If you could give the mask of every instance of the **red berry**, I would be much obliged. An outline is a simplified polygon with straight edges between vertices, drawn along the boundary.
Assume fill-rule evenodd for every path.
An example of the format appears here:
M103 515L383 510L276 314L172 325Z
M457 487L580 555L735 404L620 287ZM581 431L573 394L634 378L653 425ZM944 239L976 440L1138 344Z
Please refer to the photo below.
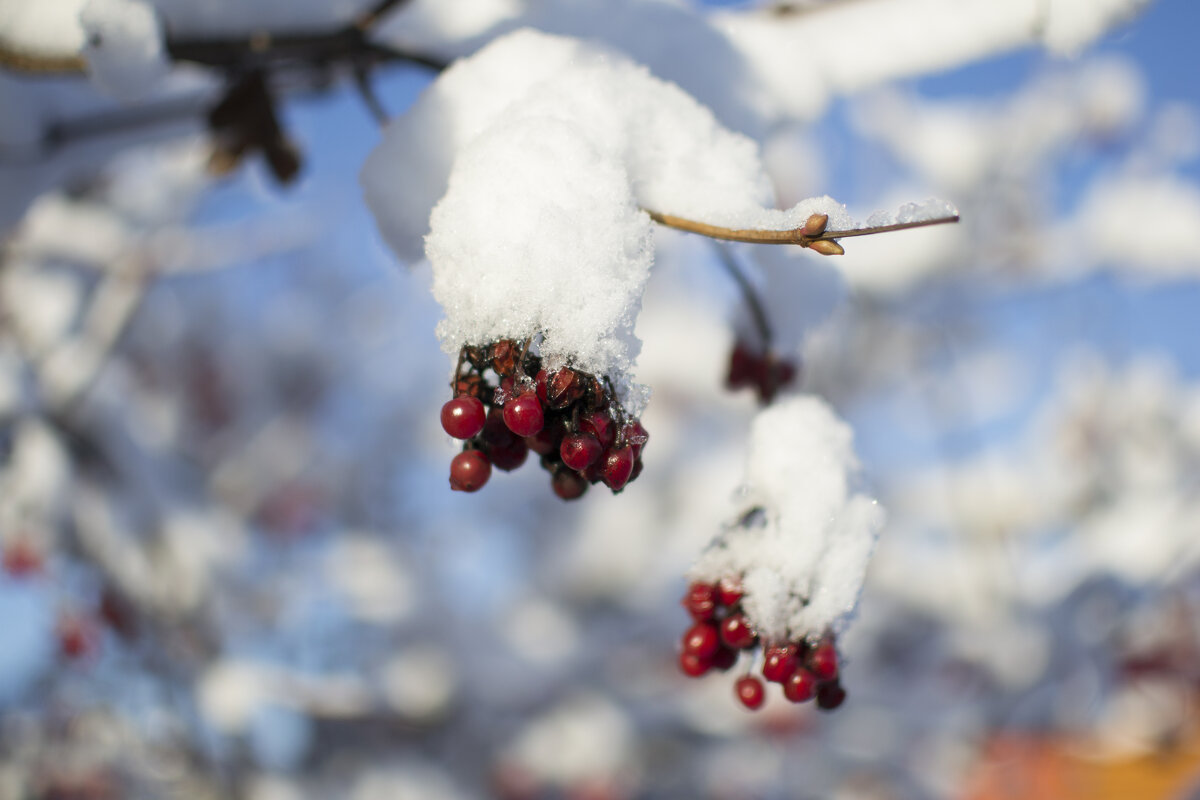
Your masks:
M735 577L726 576L721 578L717 585L717 595L721 604L727 607L731 607L737 604L741 599L743 595L743 590L740 579Z
M711 660L711 666L722 671L726 671L731 668L738 662L739 651L721 645Z
M455 456L451 463L450 478L451 489L457 491L473 492L479 490L489 479L491 472L491 464L487 457L480 450L466 450Z
M492 465L496 468L506 472L514 470L524 463L528 454L528 447L523 438L514 438L509 446L498 448L491 448L487 451L487 455Z
M608 451L605 457L603 471L603 480L606 485L615 492L623 488L628 482L632 474L635 461L632 448L627 446L619 449Z
M818 680L825 681L834 679L838 673L838 660L836 650L832 642L826 639L819 644L808 659L808 668Z
M799 661L796 654L796 648L791 645L776 645L766 649L764 657L763 675L769 682L784 683L799 666Z
M715 590L713 586L699 582L690 585L682 602L685 608L694 620L701 622L712 619L716 609L715 596Z
M549 406L554 409L566 408L583 397L585 392L585 386L583 381L575 370L565 367L550 376L547 385L547 398Z
M706 622L697 622L686 631L683 637L682 642L684 652L691 652L709 661L720 647L720 641L717 629L714 625Z
M519 436L531 436L539 432L544 427L544 413L534 391L526 391L517 395L506 404L503 409L503 419L510 431Z
M580 416L579 427L581 431L591 434L597 438L606 450L612 445L615 438L615 426L612 419L606 411L595 411Z
M692 677L699 677L705 674L709 670L712 665L710 659L701 657L694 653L685 650L679 657L679 666L684 673Z
M839 707L844 701L846 697L846 692L842 686L835 681L820 684L817 689L817 707L823 710L831 711Z
M755 710L762 706L765 696L765 688L759 679L751 675L745 675L737 680L735 684L735 692L740 702L748 709Z
M736 613L727 617L721 622L720 629L721 637L726 644L735 649L746 649L752 647L757 642L757 637L744 614Z
M552 489L557 496L564 500L570 500L577 499L585 493L589 485L586 479L573 471L559 469L551 478Z
M4 571L14 577L24 577L41 571L43 564L43 558L37 549L28 541L22 538L10 542L4 549L2 562Z
M805 702L813 697L816 689L816 681L812 673L803 668L797 668L783 684L784 696L793 703Z
M633 447L635 457L640 457L642 451L649 437L645 429L638 420L634 420L625 424L621 430L621 440L625 444Z
M67 616L60 620L57 632L60 651L66 658L77 659L86 656L93 651L97 643L97 633L88 622L79 617L73 616Z
M476 435L483 429L486 419L486 412L482 402L475 397L466 396L453 399L445 403L441 410L441 424L445 431L454 438L461 439L467 439Z
M548 375L546 369L540 369L537 373L535 379L535 393L542 406L548 407L547 390Z
M737 342L731 352L729 368L726 379L726 386L730 389L736 389L753 384L755 375L758 370L760 358L749 350L743 343Z
M585 433L575 433L564 436L560 448L560 455L565 465L571 469L581 472L597 460L603 454L603 449L599 441L595 436Z

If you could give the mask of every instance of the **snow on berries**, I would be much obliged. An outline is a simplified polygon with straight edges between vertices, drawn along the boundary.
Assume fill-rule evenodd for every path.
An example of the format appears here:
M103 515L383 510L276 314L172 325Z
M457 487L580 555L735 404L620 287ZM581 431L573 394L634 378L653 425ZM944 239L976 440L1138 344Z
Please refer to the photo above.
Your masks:
M602 482L616 494L641 472L640 454L649 436L638 419L624 409L611 382L566 365L548 372L528 339L522 342L504 339L485 346L463 346L452 383L455 396L443 405L441 419L444 431L463 442L463 450L451 461L450 484L455 491L475 492L489 480L493 467L508 472L524 464L531 450L551 476L551 491L566 501L582 496L590 484Z
M853 612L884 514L875 501L851 488L856 468L851 431L822 401L809 395L786 398L760 412L752 424L740 515L717 536L693 567L683 605L695 623L683 640L680 666L687 675L701 676L714 667L713 654L698 646L697 625L713 631L723 647L735 653L757 652L763 679L782 685L785 698L797 703L816 698L819 707L832 710L843 702L836 637Z

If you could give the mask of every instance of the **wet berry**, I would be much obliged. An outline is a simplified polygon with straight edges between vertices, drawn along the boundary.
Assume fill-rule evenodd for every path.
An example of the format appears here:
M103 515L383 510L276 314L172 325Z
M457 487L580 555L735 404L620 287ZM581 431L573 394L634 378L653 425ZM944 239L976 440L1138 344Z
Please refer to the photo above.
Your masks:
M720 579L717 585L717 596L720 603L727 607L731 607L737 604L741 599L743 595L743 589L740 579L733 577L727 576Z
M755 710L761 707L765 698L765 687L759 679L751 675L747 675L738 679L735 684L735 693L740 702L748 709Z
M466 450L455 456L451 463L450 478L451 488L456 491L473 492L479 490L489 479L491 472L491 465L487 457L480 450Z
M632 448L627 446L616 450L611 450L606 454L602 473L604 483L614 491L619 491L627 484L632 474L634 465L634 457Z
M794 703L804 702L812 698L815 694L817 682L812 673L803 668L798 668L783 684L784 695L790 701Z
M808 659L808 667L819 681L828 681L834 679L838 673L838 660L836 650L832 642L826 638L817 646Z
M683 599L682 603L692 618L700 623L712 619L716 609L716 592L713 586L698 581L690 585Z
M767 647L764 656L764 662L762 673L766 680L777 683L784 683L799 666L799 661L796 654L796 648L790 645Z
M531 436L539 432L544 427L544 416L542 408L534 392L526 391L517 395L506 404L503 409L503 419L509 430L519 436Z
M757 637L744 614L736 613L728 616L720 623L720 632L722 640L729 646L735 649L745 649L753 646L757 642Z
M458 439L467 439L476 435L483 429L487 416L483 403L475 397L469 396L461 396L446 402L441 409L441 423L444 430L451 436Z
M705 659L710 659L716 653L720 646L720 640L717 629L714 625L704 622L697 622L686 631L683 637L682 644L684 652L689 652Z
M693 677L701 677L709 670L712 665L711 660L685 650L679 657L679 665L682 671L687 675Z
M585 433L575 433L564 436L560 448L560 454L564 464L571 469L581 472L600 458L603 452L603 448L595 436Z

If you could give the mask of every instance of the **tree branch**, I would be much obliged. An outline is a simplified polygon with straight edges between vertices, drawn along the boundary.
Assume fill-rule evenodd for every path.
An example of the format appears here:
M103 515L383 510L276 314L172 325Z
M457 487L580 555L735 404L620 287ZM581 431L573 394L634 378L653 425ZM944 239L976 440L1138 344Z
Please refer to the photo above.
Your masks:
M957 222L960 218L956 215L933 219L838 231L816 230L812 220L820 215L814 215L804 225L794 229L784 230L734 229L696 221L647 209L643 209L655 222L665 226L702 235L714 239L759 244L788 244L812 248L826 255L842 254L843 250L836 244L835 239L874 234ZM828 242L831 246L821 246L821 242Z

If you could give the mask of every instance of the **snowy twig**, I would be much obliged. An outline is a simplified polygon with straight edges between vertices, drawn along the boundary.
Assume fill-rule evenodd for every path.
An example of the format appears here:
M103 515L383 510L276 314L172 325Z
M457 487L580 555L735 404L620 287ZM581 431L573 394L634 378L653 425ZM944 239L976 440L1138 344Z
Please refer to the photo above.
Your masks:
M829 242L834 247L822 246L813 248L826 255L841 255L844 251L834 240L841 238L874 234L957 222L960 218L956 215L931 219L846 230L811 233L808 223L795 229L782 230L733 229L687 219L650 210L644 209L651 218L659 224L721 240L760 244L790 244L812 248L816 243Z

